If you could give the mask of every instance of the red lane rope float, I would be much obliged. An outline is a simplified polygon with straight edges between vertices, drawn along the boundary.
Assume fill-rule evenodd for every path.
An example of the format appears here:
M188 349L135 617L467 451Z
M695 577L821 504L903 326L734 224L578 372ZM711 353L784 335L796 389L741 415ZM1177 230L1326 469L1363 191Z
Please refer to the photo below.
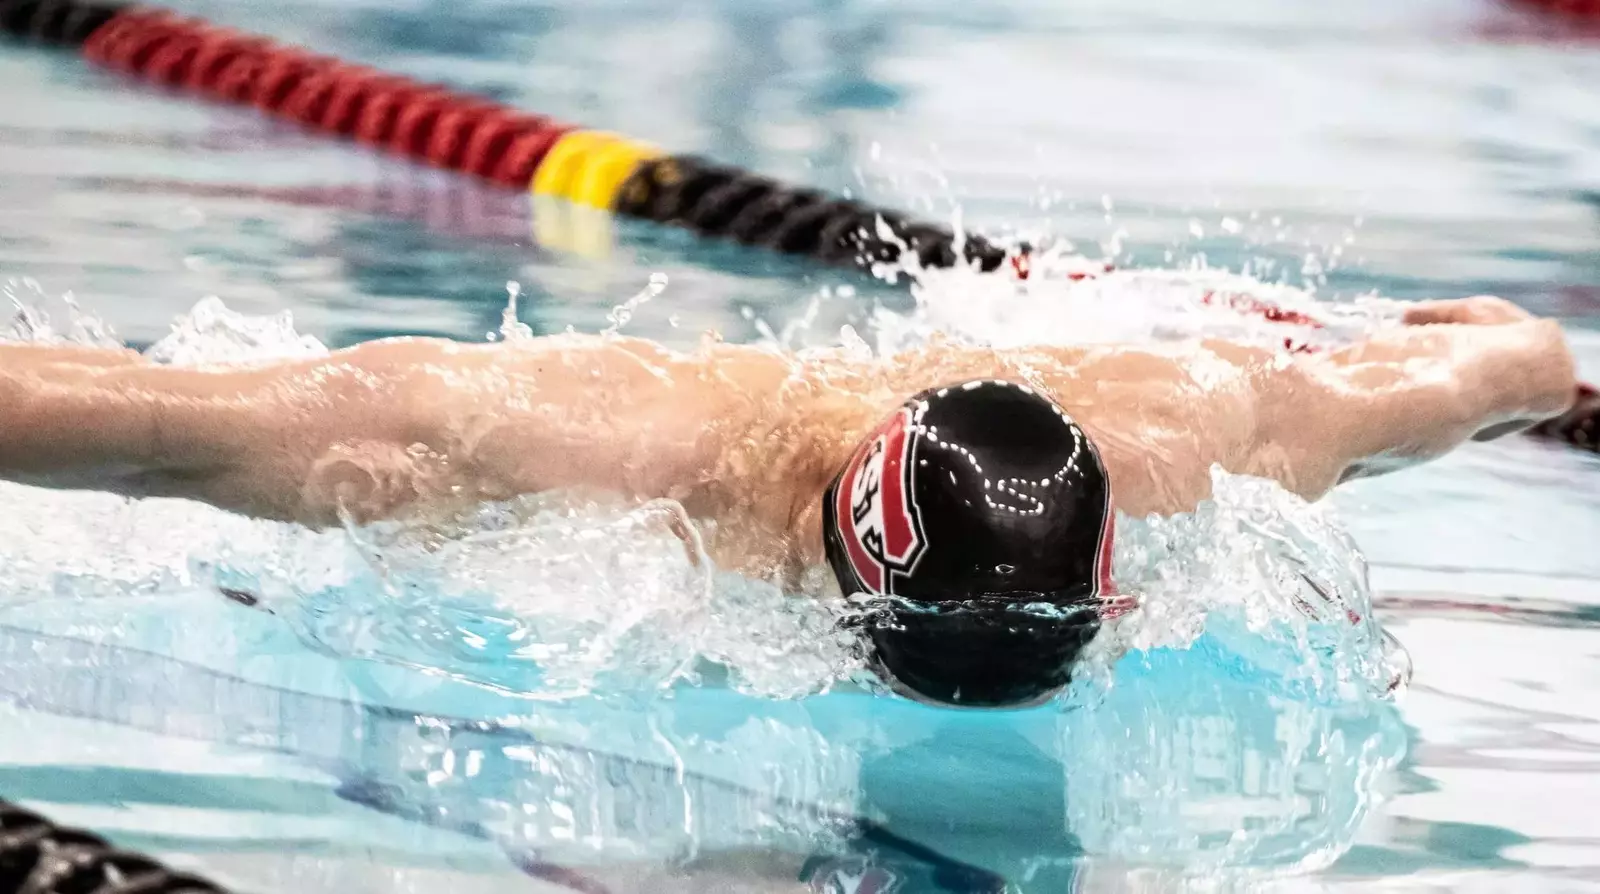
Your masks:
M525 186L554 145L576 126L500 107L362 67L276 45L270 41L156 10L134 10L122 13L89 36L81 50L90 61L176 89L199 93L215 100L250 105L310 129L319 130L439 167L479 176L509 186Z
M1559 17L1582 20L1600 20L1600 0L1514 0L1516 5Z

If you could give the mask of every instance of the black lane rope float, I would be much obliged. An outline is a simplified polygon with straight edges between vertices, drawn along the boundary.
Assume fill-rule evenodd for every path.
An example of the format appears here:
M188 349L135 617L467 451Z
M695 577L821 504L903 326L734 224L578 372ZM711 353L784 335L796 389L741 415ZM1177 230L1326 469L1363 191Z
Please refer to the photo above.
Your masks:
M147 856L120 850L98 836L81 830L60 827L38 814L0 799L0 891L4 894L226 894L225 889L198 877L173 870Z
M833 264L871 269L885 263L943 269L965 263L992 272L1010 261L1018 277L1027 278L1027 248L1010 253L986 239L815 190L788 186L767 177L690 155L671 155L643 142L506 107L481 98L359 66L156 8L83 0L0 0L0 32L34 43L74 49L95 64L172 89L236 105L250 105L284 120L435 166L590 207ZM1591 389L1580 390L1570 412L1531 433L1600 452L1600 402Z

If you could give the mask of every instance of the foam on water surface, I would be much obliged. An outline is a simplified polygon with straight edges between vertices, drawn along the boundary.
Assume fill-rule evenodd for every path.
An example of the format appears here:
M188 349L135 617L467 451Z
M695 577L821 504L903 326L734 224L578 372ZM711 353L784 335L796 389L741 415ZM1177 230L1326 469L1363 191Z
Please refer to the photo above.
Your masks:
M913 290L915 305L908 313L879 309L873 319L877 348L887 353L917 344L936 334L1002 348L1036 344L1106 344L1214 338L1279 347L1287 337L1306 344L1333 344L1392 322L1400 305L1373 295L1341 303L1325 302L1299 286L1265 282L1242 274L1196 266L1190 269L1109 269L1072 255L1046 251L1033 257L1027 279L984 274L968 268L922 271ZM1306 315L1318 324L1315 328L1254 313L1240 313L1234 299Z

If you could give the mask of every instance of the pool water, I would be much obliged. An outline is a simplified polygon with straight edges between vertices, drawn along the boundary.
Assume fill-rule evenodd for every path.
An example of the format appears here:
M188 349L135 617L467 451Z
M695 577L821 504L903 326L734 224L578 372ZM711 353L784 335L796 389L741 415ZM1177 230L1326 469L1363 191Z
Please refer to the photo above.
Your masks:
M1583 890L1600 887L1600 828L1591 809L1600 735L1591 631L1600 614L1600 459L1521 440L1473 446L1431 466L1345 488L1328 502L1369 562L1376 615L1407 649L1416 674L1398 704L1328 682L1300 641L1248 627L1221 591L1195 594L1205 632L1117 662L1114 687L1075 709L960 715L884 699L834 677L838 656L815 616L719 581L710 606L677 600L695 584L677 564L606 565L603 591L692 640L622 639L604 654L640 659L626 679L556 655L535 668L494 651L539 626L526 611L406 582L436 614L404 613L361 557L367 534L304 535L179 505L0 489L5 582L0 588L0 793L250 890L640 891L1013 890ZM1223 269L1312 289L1324 299L1499 293L1564 321L1589 379L1600 366L1600 46L1513 7L1459 0L1318 7L1238 0L1182 9L1152 2L893 6L861 1L323 3L174 3L180 9L534 109L947 219L1062 239L1126 268ZM242 111L201 106L108 78L69 58L7 46L0 57L9 102L0 103L0 274L32 278L45 296L71 292L133 345L153 344L206 295L250 316L293 310L295 329L332 347L399 332L481 339L500 328L509 282L534 333L610 326L613 309L664 272L669 290L635 309L626 331L684 344L709 328L750 340L816 313L795 338L832 338L840 325L935 318L991 333L1065 338L1047 284L998 313L989 287L956 276L930 279L915 306L906 290L641 224L573 214L298 133ZM533 527L524 551L463 553L507 559L499 589L548 600L537 584L589 566L537 566L553 533ZM612 628L582 617L563 630L591 646ZM688 658L723 657L692 684L674 677ZM253 609L218 596L230 582L264 592ZM1330 656L1371 655L1371 644L1337 641Z

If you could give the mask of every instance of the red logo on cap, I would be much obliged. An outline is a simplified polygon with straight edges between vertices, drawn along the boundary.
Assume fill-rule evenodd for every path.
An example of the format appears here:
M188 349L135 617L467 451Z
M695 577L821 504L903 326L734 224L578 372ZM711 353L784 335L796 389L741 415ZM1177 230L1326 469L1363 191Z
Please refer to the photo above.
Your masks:
M916 436L911 432L912 410L904 407L890 416L860 447L842 476L834 507L837 528L852 567L863 588L874 594L893 594L893 574L910 575L926 546L920 510L916 503L912 483Z

